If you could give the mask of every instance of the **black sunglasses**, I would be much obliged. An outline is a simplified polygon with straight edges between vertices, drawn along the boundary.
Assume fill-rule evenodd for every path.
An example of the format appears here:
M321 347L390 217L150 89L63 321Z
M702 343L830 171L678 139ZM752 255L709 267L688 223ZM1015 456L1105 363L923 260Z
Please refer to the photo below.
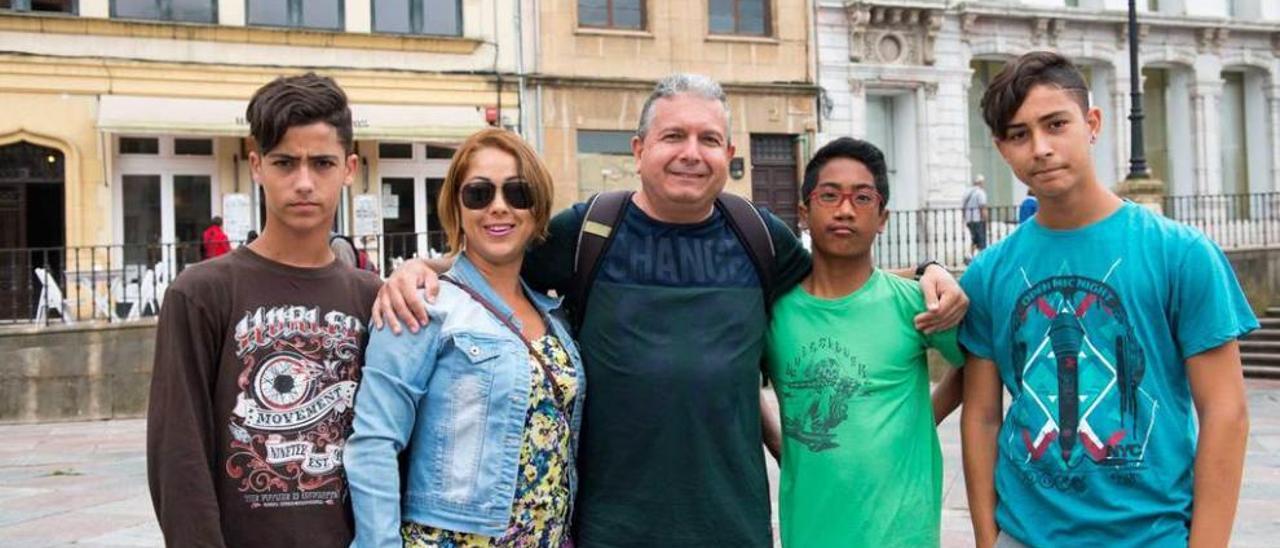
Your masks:
M492 203L496 195L497 185L491 182L483 181L464 184L460 191L462 204L469 209L477 210L486 208ZM530 209L533 205L533 193L530 185L524 181L508 181L502 184L502 192L504 200L508 206L517 209Z

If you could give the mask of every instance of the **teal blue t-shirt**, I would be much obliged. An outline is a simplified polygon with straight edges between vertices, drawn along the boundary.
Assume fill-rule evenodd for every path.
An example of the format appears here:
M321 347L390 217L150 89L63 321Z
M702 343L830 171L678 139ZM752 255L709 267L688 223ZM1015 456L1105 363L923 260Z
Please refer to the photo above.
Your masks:
M1185 546L1188 540L1197 434L1185 360L1240 337L1259 326L1223 253L1201 233L1128 202L1104 220L1077 230L1047 230L1034 219L1020 226L1012 235L979 255L960 281L972 303L960 333L960 343L973 355L994 361L1012 400L999 434L994 486L998 497L996 520L1001 530L1030 546L1060 545Z

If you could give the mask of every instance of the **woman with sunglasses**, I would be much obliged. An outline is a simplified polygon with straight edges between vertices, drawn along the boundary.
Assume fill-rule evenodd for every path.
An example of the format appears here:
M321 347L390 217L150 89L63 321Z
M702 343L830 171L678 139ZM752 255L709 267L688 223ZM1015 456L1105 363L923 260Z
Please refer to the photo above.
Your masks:
M519 275L526 245L546 235L553 191L548 171L532 150L514 133L488 128L469 137L456 153L440 193L438 213L456 262L445 275L435 302L428 305L432 321L420 332L395 335L385 328L372 333L356 403L354 429L344 453L357 527L355 546L560 546L568 543L568 517L576 485L574 453L585 384L579 356L563 318L556 315L559 301L529 290Z

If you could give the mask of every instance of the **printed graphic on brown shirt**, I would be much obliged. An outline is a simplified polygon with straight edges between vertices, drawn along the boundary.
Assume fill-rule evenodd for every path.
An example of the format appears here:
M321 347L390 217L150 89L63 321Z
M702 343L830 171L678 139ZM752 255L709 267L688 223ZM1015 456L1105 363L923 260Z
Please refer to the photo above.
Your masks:
M251 508L341 504L346 490L342 472L342 452L351 428L353 402L360 375L361 345L365 327L360 319L338 311L321 312L318 307L280 306L249 311L235 328L235 354L244 366L238 378L239 395L229 425L232 436L224 471L234 480L238 480L244 502Z

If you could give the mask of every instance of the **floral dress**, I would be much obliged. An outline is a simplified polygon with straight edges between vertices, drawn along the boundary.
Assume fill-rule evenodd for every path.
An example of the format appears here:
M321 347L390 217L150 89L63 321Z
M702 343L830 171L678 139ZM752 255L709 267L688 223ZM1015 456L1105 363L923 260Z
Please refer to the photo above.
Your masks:
M547 361L564 400L558 404L541 365L531 355L531 389L519 462L519 471L510 524L501 538L455 532L408 522L403 523L401 532L405 547L557 547L568 545L569 539L567 523L570 501L569 468L572 464L570 416L565 410L571 410L578 388L576 375L565 348L557 337L548 334L532 342L533 349Z

